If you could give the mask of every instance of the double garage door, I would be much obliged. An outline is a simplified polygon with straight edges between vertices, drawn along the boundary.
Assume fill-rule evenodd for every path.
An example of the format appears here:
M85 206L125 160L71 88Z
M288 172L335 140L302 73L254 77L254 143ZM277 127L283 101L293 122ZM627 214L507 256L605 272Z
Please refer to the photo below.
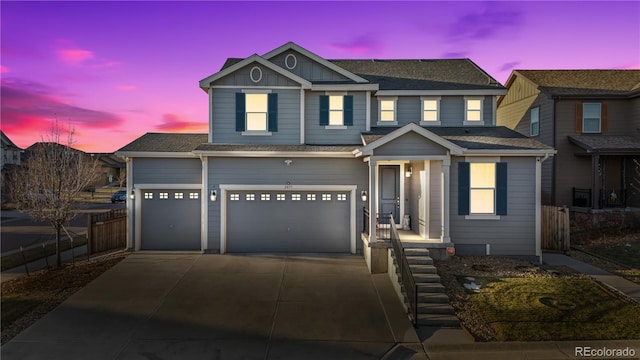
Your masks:
M141 190L141 230L142 236L141 249L146 250L201 250L201 207L200 190L188 189L167 189L157 190Z
M226 194L226 252L350 252L350 191L236 191L228 190Z

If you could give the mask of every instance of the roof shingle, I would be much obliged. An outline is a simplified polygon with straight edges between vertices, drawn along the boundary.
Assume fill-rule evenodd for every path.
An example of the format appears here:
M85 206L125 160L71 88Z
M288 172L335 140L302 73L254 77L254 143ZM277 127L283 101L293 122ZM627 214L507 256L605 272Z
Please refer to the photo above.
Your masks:
M514 72L523 76L536 84L543 90L554 95L625 95L636 90L640 90L640 70L516 70Z
M178 133L147 133L118 150L117 152L192 152L199 144L208 142L208 134Z

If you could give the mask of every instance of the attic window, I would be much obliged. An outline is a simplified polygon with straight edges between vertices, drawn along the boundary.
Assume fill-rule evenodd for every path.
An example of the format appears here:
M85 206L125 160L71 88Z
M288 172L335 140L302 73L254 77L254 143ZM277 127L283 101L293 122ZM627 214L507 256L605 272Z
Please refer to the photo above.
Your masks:
M263 74L261 69L257 66L254 66L250 71L250 78L252 82L257 83L261 81L262 79Z
M286 68L291 70L295 68L297 64L297 59L294 54L289 54L285 57L284 61Z

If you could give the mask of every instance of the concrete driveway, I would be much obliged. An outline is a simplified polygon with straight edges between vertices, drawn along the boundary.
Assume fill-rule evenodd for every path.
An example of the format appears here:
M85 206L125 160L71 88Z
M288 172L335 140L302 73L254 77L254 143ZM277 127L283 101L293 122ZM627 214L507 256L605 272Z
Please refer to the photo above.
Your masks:
M205 359L379 359L397 343L419 342L385 274L370 276L362 256L340 255L315 255L311 256L140 254L131 255L0 349L2 359Z

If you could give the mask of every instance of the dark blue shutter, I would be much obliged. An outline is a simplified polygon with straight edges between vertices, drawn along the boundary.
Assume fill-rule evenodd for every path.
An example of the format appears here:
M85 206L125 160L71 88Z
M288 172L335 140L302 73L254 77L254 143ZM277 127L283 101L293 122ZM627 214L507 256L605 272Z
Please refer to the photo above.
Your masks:
M319 113L320 118L319 125L321 126L325 126L329 124L329 96L325 95L321 95L319 100L320 100L319 106L320 108L320 115Z
M236 93L236 131L245 131L245 94L243 93Z
M501 162L496 164L496 215L507 215L507 163Z
M467 162L459 162L458 165L458 215L469 215L470 209L470 164Z
M268 93L268 131L273 132L277 132L278 114L278 102L277 93Z
M351 95L347 95L345 96L344 97L344 103L343 101L344 109L344 115L343 124L346 126L353 126L353 96Z

